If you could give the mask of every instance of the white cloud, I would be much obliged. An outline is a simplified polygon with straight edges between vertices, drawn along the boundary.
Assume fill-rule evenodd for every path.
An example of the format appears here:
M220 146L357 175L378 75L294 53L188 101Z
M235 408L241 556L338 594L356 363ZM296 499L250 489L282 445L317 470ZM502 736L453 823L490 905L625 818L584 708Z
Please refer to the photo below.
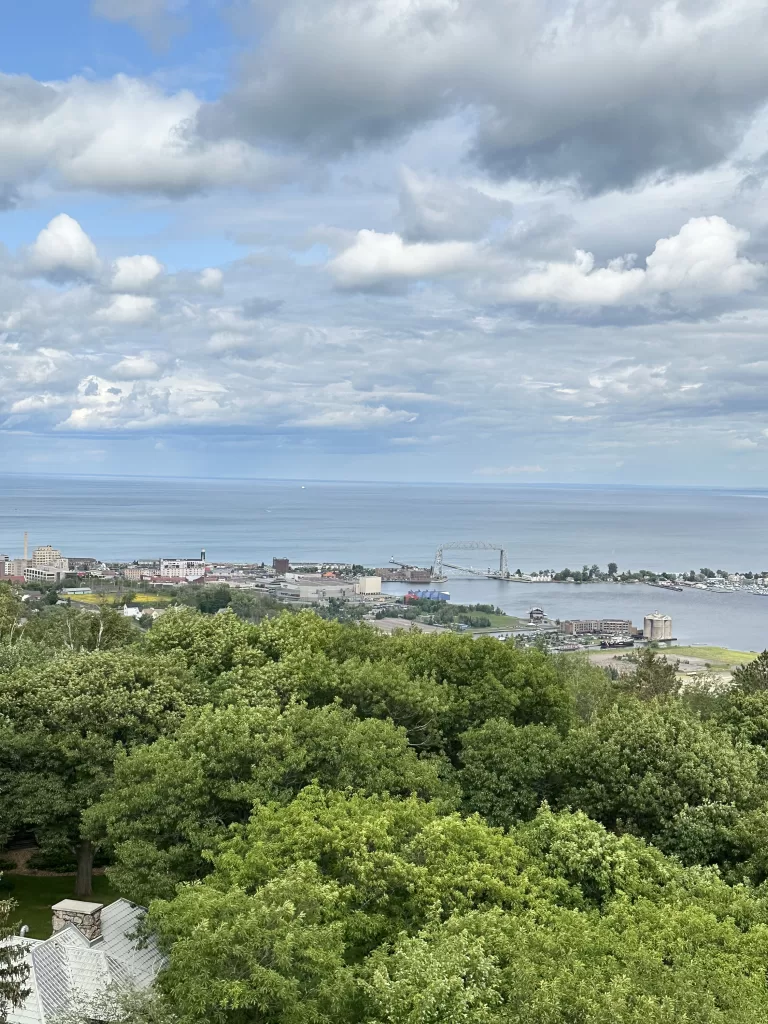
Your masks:
M113 298L108 306L96 311L95 316L99 319L116 324L139 324L147 321L153 314L155 310L155 301L152 297L127 294L118 294Z
M561 303L565 305L606 306L654 304L666 297L673 302L687 304L704 300L714 296L728 296L755 288L765 274L765 267L739 255L739 246L750 236L718 216L691 218L676 235L659 240L647 260L645 269L633 266L634 256L620 258L596 269L594 255L579 249L572 263L552 262L524 274L504 289L508 298L524 301Z
M136 255L128 257L121 257L114 261L111 285L112 290L118 292L142 292L160 276L165 268L153 255Z
M340 409L332 409L296 420L296 425L311 427L321 427L352 429L363 429L375 426L401 422L414 422L417 418L416 414L403 410L394 410L382 405L375 407L361 405L350 408Z
M217 268L206 268L198 275L198 284L203 290L213 292L220 290L223 280L223 274L221 270Z
M113 375L122 380L133 380L158 377L161 368L156 361L145 355L138 356L126 356L112 367L111 371Z
M331 260L328 266L337 284L345 289L365 289L398 282L406 282L453 273L469 268L475 260L476 250L474 244L461 242L421 243L407 243L396 233L387 234L365 229L359 231L353 244Z
M394 437L390 439L393 445L412 446L422 446L436 444L446 440L445 435L429 435L424 437L412 436L404 436Z
M118 385L95 375L90 375L80 381L77 387L76 401L82 403L71 410L70 414L61 425L66 428L81 429L89 429L105 425L117 416L126 396L131 394L132 384Z
M758 442L746 437L741 438L734 438L730 441L729 446L732 449L738 451L750 451L759 447Z
M596 415L555 415L554 419L559 422L574 422L579 423L590 422L600 418Z
M220 353L242 348L248 345L251 339L246 335L238 332L230 331L219 331L213 333L209 339L207 346L208 350L214 353Z
M77 77L66 81L43 84L28 77L0 74L0 108L5 112L0 122L0 182L18 185L45 174L58 186L113 192L157 192L177 197L211 187L237 185L256 189L280 179L296 163L270 155L236 139L207 142L194 136L193 122L201 101L188 89L169 94L148 81L118 75L109 80L95 81Z
M405 237L412 241L476 240L482 237L494 220L510 218L512 211L512 203L493 198L475 188L433 176L420 175L408 167L401 171L401 186L399 199L400 219L403 223Z
M100 269L100 262L95 245L76 220L63 213L53 218L39 234L27 254L27 265L30 272L61 281L95 277Z
M495 477L531 474L539 474L547 471L540 465L521 465L519 466L513 466L497 467L491 466L479 468L474 471L476 475Z
M768 75L763 49L767 18L763 0L709 0L697 3L678 0L607 0L593 3L430 0L346 0L254 2L255 49L242 63L233 90L200 112L201 127L212 137L273 138L326 156L407 137L415 129L459 114L470 137L470 154L496 177L575 180L596 191L629 186L654 174L671 175L717 165L738 145L754 113L766 102Z
M58 424L60 430L143 430L175 423L216 423L231 417L232 409L227 406L228 391L224 385L194 374L163 377L157 382L144 381L116 382L94 375L85 378L79 382L74 400L75 404L68 417Z
M66 396L47 393L40 393L31 395L13 402L10 408L11 414L34 413L38 413L43 412L49 409L54 409L66 404L67 400Z

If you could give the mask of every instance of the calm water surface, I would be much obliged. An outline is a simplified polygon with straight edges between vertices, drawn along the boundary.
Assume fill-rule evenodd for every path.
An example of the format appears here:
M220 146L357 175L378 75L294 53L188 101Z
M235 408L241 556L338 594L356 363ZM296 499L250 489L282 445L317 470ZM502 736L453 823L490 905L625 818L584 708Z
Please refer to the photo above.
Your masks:
M702 567L761 570L768 567L768 491L683 490L505 485L486 486L323 483L292 481L231 481L39 478L3 475L0 479L0 552L21 556L24 529L29 531L30 547L50 543L68 555L130 560L137 557L192 556L204 547L210 560L271 560L274 555L299 560L355 561L370 565L386 564L391 556L408 563L430 566L438 543L474 539L505 543L511 568L523 571L616 561L621 567L679 571ZM682 640L756 650L768 645L768 598L740 594L668 593L643 586L527 585L456 579L444 585L457 601L492 602L517 615L540 603L552 617L627 616L641 622L643 614L658 607L672 615L675 634ZM456 563L481 567L493 563L493 552L454 553Z

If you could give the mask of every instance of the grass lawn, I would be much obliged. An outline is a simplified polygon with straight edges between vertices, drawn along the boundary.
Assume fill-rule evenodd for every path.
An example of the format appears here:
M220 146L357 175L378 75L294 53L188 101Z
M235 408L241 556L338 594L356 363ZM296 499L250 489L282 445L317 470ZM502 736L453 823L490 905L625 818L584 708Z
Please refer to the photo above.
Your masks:
M73 605L81 604L96 605L103 603L110 604L114 604L115 598L115 594L91 593L92 594L72 595L62 595L63 599L68 599L72 601Z
M18 905L14 912L14 919L29 926L29 935L34 938L45 939L51 935L51 906L64 898L74 898L74 876L63 876L49 877L4 873L3 882L13 886L11 890L4 889L0 894L2 898L11 897ZM107 904L119 899L119 894L112 888L106 876L94 876L92 901Z
M71 595L72 604L98 605L103 602L107 604L114 604L118 595L111 593L94 593L82 595ZM167 595L142 593L136 593L129 603L136 606L147 605L153 607L157 607L168 604L172 599Z
M738 651L720 647L708 646L676 646L668 647L664 646L658 653L667 653L670 658L681 657L692 657L699 658L714 665L731 666L744 664L755 660L757 654L753 652Z
M504 614L482 613L477 613L485 615L491 622L493 628L498 629L515 629L520 628L529 620Z

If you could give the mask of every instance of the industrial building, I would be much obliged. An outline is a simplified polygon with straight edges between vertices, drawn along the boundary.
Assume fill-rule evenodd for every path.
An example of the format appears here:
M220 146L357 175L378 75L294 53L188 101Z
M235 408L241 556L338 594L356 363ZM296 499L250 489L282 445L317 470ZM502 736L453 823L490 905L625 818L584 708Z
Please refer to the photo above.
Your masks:
M672 628L672 620L671 616L656 611L644 617L643 638L649 641L661 641L673 639Z
M272 566L273 570L276 575L284 575L289 572L291 567L289 558L281 558L275 557L273 559Z
M330 599L342 600L357 603L376 603L384 599L381 592L381 578L377 576L365 576L351 581L317 574L315 575L296 575L285 580L271 582L268 589L269 594L279 600L299 604L327 604Z
M395 582L428 583L432 581L432 571L430 569L401 565L396 570L388 567L382 567L375 570L376 574L381 577L384 582Z
M611 619L602 619L600 620L567 620L560 623L560 632L569 635L630 635L636 632L631 620Z
M70 570L80 572L91 572L100 568L102 564L99 560L91 557L70 556L68 559Z
M382 591L382 581L380 576L362 576L357 579L356 584L356 591L358 595L380 595Z

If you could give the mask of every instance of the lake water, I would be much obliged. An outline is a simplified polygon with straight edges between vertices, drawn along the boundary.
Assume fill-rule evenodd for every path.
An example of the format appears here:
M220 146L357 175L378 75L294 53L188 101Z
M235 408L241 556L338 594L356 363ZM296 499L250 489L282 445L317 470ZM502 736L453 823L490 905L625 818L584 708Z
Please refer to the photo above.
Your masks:
M679 571L704 567L740 570L768 568L768 491L578 487L518 485L422 485L280 481L220 481L6 476L0 476L0 552L21 556L24 530L28 530L30 547L49 543L71 556L90 556L108 560L196 555L205 547L209 561L270 561L276 555L301 560L354 561L369 565L385 565L392 556L407 563L430 566L438 545L450 541L494 541L507 546L510 569L528 571L617 562L621 568ZM525 614L531 605L541 605L551 617L630 617L640 624L645 613L658 608L673 615L674 634L683 642L720 644L742 649L761 649L768 644L768 598L742 594L668 593L644 586L516 584L454 579L443 585L455 601L493 603L514 614ZM453 552L450 561L482 568L499 563L492 551Z
M762 650L768 646L768 597L739 593L721 594L690 590L668 592L641 584L518 584L478 579L449 579L438 588L449 591L452 602L494 604L510 614L526 618L531 607L539 606L553 619L586 618L613 618L630 619L642 629L644 614L658 610L672 616L673 634L681 643L723 646L739 650ZM410 589L407 585L387 584L384 589L389 592L403 593Z

